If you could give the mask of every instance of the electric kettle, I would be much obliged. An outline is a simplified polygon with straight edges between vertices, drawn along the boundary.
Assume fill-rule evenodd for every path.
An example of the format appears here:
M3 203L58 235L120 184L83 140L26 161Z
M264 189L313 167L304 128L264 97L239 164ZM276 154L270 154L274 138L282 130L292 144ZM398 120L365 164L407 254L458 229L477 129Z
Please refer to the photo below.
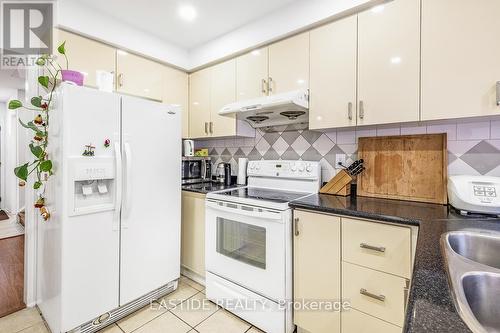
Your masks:
M189 157L194 156L194 141L192 140L184 140L184 156Z

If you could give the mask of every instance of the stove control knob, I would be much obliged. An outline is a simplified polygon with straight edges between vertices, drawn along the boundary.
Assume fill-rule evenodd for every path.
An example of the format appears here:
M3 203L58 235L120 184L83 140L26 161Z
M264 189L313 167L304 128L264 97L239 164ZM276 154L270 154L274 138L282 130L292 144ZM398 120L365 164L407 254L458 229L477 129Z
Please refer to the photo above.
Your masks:
M299 172L303 172L304 170L304 165L300 164L298 168Z
M291 171L294 172L297 170L297 166L295 164L295 163L291 165Z
M313 171L312 170L312 167L309 165L306 166L306 171L309 172Z
M255 167L256 166L252 163L250 164L249 165L249 169L253 170Z
M255 167L256 170L260 170L260 166L257 164Z

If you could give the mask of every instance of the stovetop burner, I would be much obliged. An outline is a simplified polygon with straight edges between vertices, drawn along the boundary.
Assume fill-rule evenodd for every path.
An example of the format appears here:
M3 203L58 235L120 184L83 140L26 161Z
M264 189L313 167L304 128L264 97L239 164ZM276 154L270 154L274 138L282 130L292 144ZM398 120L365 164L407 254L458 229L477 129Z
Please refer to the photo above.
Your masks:
M259 200L270 201L278 203L287 203L305 196L310 193L302 193L286 191L266 189L262 188L246 187L244 188L238 188L230 191L220 192L216 193L219 195L229 196L232 197L245 198Z

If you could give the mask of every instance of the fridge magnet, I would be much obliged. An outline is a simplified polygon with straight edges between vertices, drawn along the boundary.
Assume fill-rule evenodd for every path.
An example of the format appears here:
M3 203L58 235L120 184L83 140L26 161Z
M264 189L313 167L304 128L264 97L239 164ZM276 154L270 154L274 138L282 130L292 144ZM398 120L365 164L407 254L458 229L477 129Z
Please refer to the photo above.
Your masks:
M91 157L95 155L94 148L96 147L91 144L88 145L85 145L85 149L82 154L83 156L87 156Z
M110 139L105 139L104 143L104 147L107 148L109 148L110 144Z

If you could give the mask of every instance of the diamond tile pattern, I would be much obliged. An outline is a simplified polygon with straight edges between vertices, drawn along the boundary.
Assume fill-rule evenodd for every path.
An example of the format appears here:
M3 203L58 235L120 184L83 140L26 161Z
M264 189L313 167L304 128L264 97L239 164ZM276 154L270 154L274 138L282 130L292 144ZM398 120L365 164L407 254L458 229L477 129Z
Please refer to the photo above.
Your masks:
M489 143L485 141L481 141L477 144L459 158L476 170L481 174L485 174L494 169L500 165L500 150Z
M238 158L245 157L251 160L273 160L277 159L286 160L306 160L321 161L323 181L328 181L331 176L335 174L335 160L337 154L345 154L347 165L357 159L357 150L356 137L364 133L371 135L378 133L401 133L406 125L390 125L379 129L375 127L369 129L359 128L353 130L347 129L322 132L307 130L289 130L282 132L265 133L257 130L255 138L243 139L196 141L195 148L208 148L214 165L222 161L231 163L236 174ZM477 174L493 176L500 176L500 140L477 140L466 137L457 137L456 133L449 133L448 138L449 155L448 153L449 174ZM424 132L449 132L449 130L457 127L453 121L449 121L437 129L435 123L421 124ZM491 139L496 132L500 133L500 121L491 121ZM474 132L475 123L471 123L472 131Z

